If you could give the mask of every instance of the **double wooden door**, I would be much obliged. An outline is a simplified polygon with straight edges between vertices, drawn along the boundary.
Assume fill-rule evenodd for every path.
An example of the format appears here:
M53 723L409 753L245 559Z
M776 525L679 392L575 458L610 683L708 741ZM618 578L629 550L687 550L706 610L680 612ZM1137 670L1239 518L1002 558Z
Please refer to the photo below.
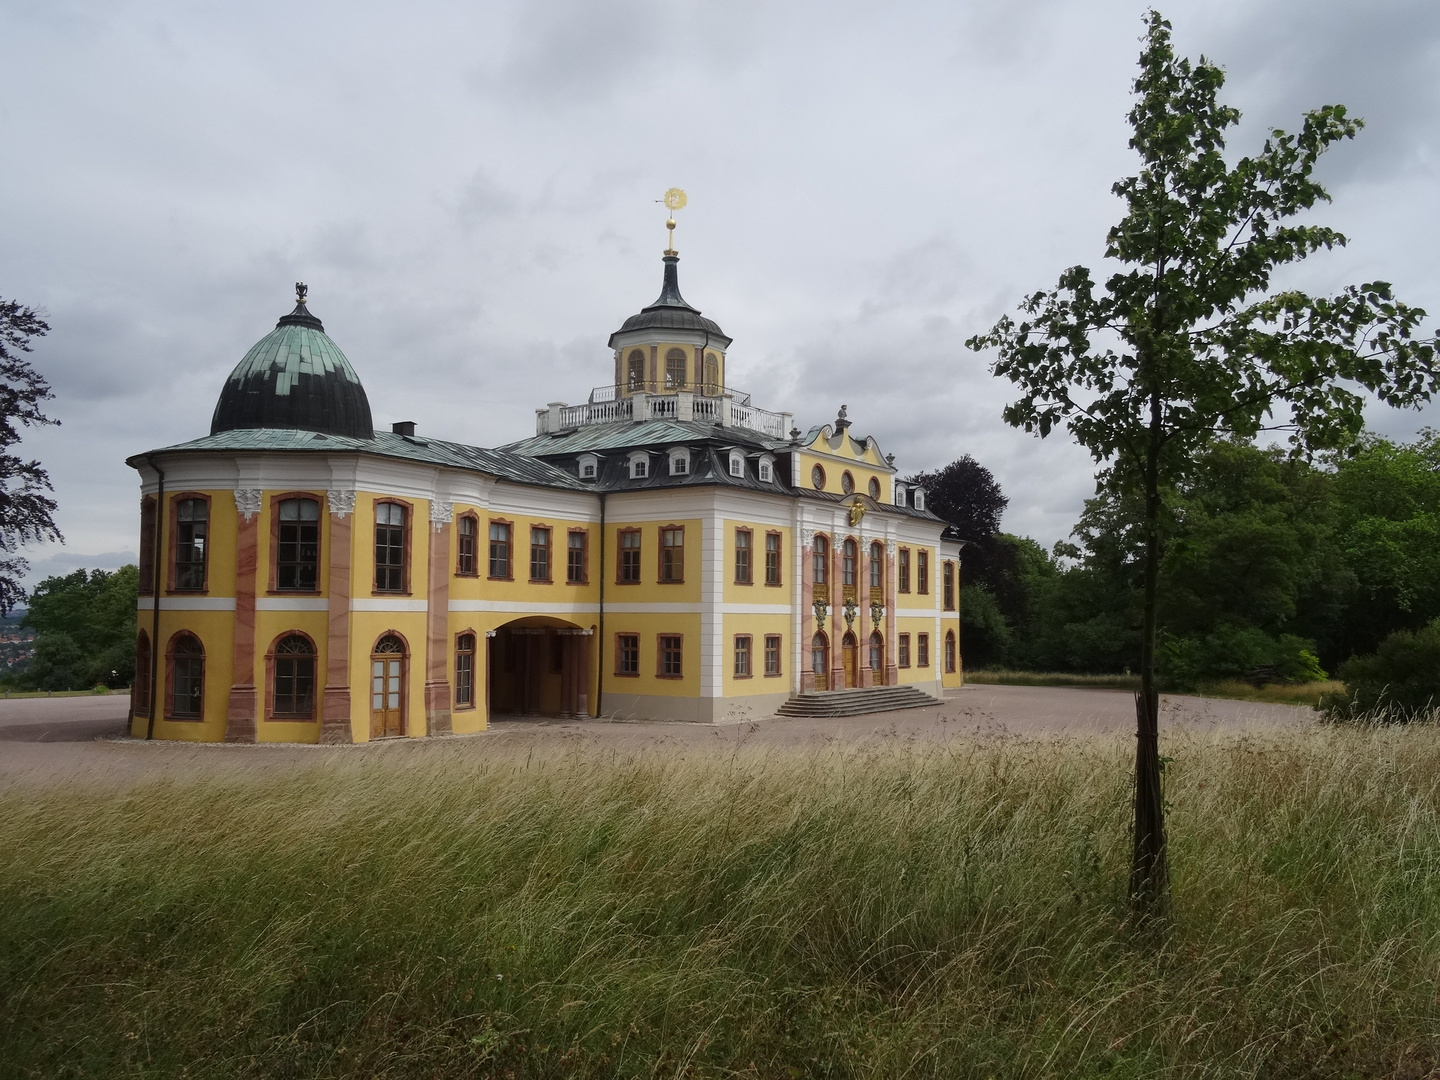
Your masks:
M405 656L403 644L391 634L378 641L371 659L372 671L372 711L371 738L378 738L403 735L405 726Z
M858 646L856 638L853 632L846 632L842 639L842 665L844 673L844 684L846 688L854 688L859 685L858 674Z

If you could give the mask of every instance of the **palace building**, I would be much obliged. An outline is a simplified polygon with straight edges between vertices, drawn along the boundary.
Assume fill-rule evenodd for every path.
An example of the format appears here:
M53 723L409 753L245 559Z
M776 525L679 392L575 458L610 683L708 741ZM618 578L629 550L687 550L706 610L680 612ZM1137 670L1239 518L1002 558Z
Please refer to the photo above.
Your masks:
M837 420L801 431L789 413L766 411L726 383L728 335L681 297L674 240L664 254L661 295L609 336L613 368L582 404L537 408L535 437L493 449L434 439L407 422L376 430L366 390L298 286L296 307L247 353L223 385L207 436L128 458L141 477L140 608L132 734L189 740L336 742L477 732L496 716L612 716L700 721L761 717L822 690L907 687L933 697L959 684L959 545L873 439L854 435L842 405Z

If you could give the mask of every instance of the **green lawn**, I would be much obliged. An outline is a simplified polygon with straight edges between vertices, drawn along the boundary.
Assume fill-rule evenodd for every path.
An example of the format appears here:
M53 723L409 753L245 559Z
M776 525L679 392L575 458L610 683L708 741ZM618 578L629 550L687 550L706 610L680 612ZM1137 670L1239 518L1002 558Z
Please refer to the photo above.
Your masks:
M114 793L75 786L0 794L0 1075L7 1077L1046 1077L1270 1077L1429 1076L1440 1064L1440 731L1431 726L1165 739L1176 902L1168 929L1134 933L1123 919L1131 740L959 742L927 749L896 742L865 750L545 755L472 744L334 757L311 769L225 780L169 779Z

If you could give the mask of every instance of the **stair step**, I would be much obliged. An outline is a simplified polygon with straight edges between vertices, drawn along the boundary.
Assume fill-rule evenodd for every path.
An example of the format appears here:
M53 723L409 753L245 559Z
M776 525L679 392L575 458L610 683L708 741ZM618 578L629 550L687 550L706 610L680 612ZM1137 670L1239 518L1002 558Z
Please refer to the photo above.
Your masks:
M812 691L793 696L777 710L778 715L800 717L843 717L929 706L939 704L937 699L911 686L854 688L826 691Z

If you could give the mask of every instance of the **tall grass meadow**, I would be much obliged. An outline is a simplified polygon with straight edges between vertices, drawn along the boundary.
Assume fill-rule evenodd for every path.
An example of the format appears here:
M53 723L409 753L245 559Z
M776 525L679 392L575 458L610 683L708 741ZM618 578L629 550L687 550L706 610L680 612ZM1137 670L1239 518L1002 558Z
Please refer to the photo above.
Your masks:
M1168 922L1136 930L1125 917L1133 747L1128 739L978 739L811 750L744 748L718 756L658 749L624 755L566 748L531 753L452 742L405 752L339 752L273 775L179 777L121 788L11 788L0 795L0 1074L9 1077L1269 1077L1430 1076L1440 1067L1440 734L1426 724L1164 737L1174 899Z

